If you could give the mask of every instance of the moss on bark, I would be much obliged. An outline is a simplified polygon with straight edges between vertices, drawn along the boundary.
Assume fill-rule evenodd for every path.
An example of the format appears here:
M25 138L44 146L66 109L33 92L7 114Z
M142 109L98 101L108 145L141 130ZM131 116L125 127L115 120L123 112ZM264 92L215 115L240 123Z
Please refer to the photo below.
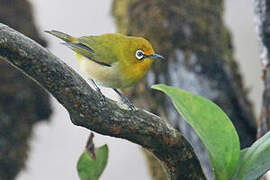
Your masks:
M256 138L256 132L255 117L253 111L252 106L247 97L246 89L243 85L241 76L239 72L238 66L233 57L233 49L230 34L225 26L223 22L223 0L172 0L168 1L164 0L114 0L112 12L115 18L116 23L119 32L130 35L142 36L148 39L153 45L155 50L167 58L167 63L159 62L154 63L152 70L144 80L125 93L136 102L149 109L153 112L158 113L169 118L172 124L183 131L186 136L196 148L200 155L202 162L207 167L205 171L212 177L210 165L203 147L198 138L194 138L194 134L188 125L182 121L166 98L160 94L154 93L148 88L153 84L162 83L179 87L204 96L212 100L216 103L228 114L236 128L240 138L242 148L250 145Z

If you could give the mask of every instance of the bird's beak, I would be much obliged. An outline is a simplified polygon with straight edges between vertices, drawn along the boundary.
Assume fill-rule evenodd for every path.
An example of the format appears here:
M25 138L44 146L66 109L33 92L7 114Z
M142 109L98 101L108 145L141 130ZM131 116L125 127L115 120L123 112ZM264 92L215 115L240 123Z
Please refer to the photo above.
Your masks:
M158 60L164 60L166 59L162 56L158 54L151 54L153 55L149 55L148 57L155 60L157 59Z

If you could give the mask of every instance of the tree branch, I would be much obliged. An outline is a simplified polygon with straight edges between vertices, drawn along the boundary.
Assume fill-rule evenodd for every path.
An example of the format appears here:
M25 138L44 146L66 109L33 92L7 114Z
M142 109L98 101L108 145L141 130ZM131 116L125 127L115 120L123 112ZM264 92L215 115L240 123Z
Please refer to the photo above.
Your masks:
M175 129L164 120L155 115L143 110L130 111L125 109L121 109L118 105L111 100L106 99L106 104L102 104L97 93L89 86L85 80L61 60L35 42L5 25L0 23L0 58L2 58L23 72L47 90L66 108L70 115L71 121L76 125L84 127L102 134L126 139L142 146L155 154L158 159L162 161L171 179L205 179L198 161L190 145L184 138L180 132Z

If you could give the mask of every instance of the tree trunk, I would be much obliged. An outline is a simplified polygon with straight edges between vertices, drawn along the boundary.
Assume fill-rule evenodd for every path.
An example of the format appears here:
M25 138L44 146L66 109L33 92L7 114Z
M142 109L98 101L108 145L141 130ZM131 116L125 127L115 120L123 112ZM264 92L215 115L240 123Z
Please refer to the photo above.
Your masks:
M51 113L51 109L48 94L35 83L34 83L27 77L16 69L12 67L1 59L0 60L0 180L13 180L22 168L24 167L29 149L29 138L31 137L33 125L38 121L47 119ZM0 0L0 22L5 23L17 30L36 40L44 46L46 46L46 42L39 35L32 16L32 8L28 1L24 0Z
M270 1L268 0L255 0L254 2L255 6L256 20L256 24L258 32L258 36L260 40L261 53L262 75L262 79L264 82L264 86L265 88L263 94L263 101L261 113L261 116L258 122L258 132L257 136L260 137L267 133L270 128L270 65L269 67L270 61L270 57L269 53L270 49L270 33L269 29L270 25Z
M261 110L261 114L257 124L258 124L258 127L257 138L261 137L269 131L270 127L270 65L269 67L270 61L270 57L269 53L270 49L270 33L269 29L270 23L270 16L269 18L270 10L270 1L268 0L254 0L256 19L256 23L260 45L261 51L262 79L264 83L263 99L261 100L263 101ZM261 178L261 180L266 179L267 179L266 175L265 177Z
M203 96L210 99L220 106L228 115L231 119L239 135L242 148L249 146L256 138L256 131L255 118L251 104L248 100L246 90L243 85L241 76L238 69L238 66L234 59L230 35L223 22L223 0L217 0L192 1L188 0L172 0L168 1L162 0L114 0L113 7L113 12L119 32L126 34L146 37L152 43L155 50L167 58L167 62L155 62L151 71L144 80L126 92L135 104L140 104L139 106L150 110L150 111L167 117L174 126L182 131L193 146L198 154L199 158L204 166L204 171L209 179L213 179L213 173L211 169L208 156L202 144L191 128L178 115L167 97L152 91L149 87L153 84L162 83L178 87ZM165 179L155 177L152 179Z

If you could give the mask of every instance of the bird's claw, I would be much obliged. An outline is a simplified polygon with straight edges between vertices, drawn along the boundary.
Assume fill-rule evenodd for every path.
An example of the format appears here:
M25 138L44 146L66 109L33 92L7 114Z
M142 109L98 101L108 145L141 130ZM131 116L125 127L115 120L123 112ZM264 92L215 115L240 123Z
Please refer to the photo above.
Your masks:
M105 105L106 104L106 100L104 95L102 93L101 96L101 100L100 101L102 105Z
M92 84L94 87L96 91L96 93L97 91L100 96L100 101L102 105L105 105L106 104L106 100L104 95L102 93L100 89L97 85L93 79L89 79Z
M124 95L122 98L122 100L124 103L125 104L129 107L130 110L135 111L136 109L134 105L128 100L128 97L127 99Z
M107 104L106 103L106 98L105 97L100 90L97 90L98 94L99 92L100 98L100 103L103 105Z
M135 111L136 109L134 105L132 104L127 105L129 106L130 110Z

